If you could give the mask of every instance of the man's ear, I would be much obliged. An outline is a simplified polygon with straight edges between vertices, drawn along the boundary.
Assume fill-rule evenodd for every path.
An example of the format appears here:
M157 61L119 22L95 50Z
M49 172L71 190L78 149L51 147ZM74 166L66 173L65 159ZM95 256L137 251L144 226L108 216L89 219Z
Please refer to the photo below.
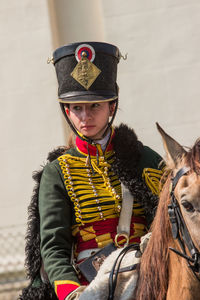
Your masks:
M111 118L113 116L115 109L116 103L115 102L110 104L109 103L110 114Z

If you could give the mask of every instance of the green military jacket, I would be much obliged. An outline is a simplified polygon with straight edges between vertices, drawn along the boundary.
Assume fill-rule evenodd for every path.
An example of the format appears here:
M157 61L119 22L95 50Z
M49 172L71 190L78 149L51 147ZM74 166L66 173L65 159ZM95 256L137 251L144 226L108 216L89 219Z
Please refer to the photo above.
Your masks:
M159 181L162 175L161 157L155 151L139 142L134 132L125 125L122 125L113 131L110 141L107 146L106 151L102 151L100 145L89 146L78 138L76 140L76 146L68 150L57 158L45 166L42 174L39 188L38 205L40 224L40 249L45 271L51 284L55 289L58 299L62 298L78 287L80 283L79 279L71 263L72 246L74 241L76 242L76 233L82 226L89 225L109 219L113 219L119 217L121 202L122 199L120 181L122 181L129 189L137 201L134 201L133 214L139 217L143 216L152 220L152 212L155 208L157 204L157 197L159 193Z

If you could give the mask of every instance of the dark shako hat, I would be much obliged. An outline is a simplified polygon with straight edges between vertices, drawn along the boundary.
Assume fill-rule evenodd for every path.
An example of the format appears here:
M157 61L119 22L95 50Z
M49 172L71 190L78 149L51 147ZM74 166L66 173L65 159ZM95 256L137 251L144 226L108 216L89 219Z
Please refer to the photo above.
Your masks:
M63 46L55 50L53 54L53 61L56 71L58 82L58 97L60 103L83 103L109 101L116 100L118 97L118 90L116 81L117 77L117 65L121 56L119 49L115 46L104 42L80 42Z

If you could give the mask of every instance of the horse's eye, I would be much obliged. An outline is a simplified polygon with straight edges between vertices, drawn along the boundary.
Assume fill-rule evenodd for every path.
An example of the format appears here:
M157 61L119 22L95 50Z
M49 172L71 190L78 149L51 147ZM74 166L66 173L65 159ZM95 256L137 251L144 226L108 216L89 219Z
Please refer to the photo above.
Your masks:
M190 202L186 201L182 201L181 203L187 212L194 212L194 208L192 204Z

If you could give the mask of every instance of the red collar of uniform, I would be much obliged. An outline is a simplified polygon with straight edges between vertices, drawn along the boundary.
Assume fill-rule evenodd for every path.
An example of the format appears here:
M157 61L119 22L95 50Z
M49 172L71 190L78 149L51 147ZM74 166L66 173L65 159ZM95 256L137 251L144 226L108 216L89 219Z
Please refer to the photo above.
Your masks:
M77 135L76 140L76 145L78 150L83 154L88 155L88 151L90 155L91 156L95 156L96 158L97 153L97 149L99 155L103 155L103 150L102 152L101 145L99 144L93 145L88 143L88 142L81 140ZM112 141L115 133L113 128L111 128L112 131L107 146L105 150L105 152L112 151L113 149Z

